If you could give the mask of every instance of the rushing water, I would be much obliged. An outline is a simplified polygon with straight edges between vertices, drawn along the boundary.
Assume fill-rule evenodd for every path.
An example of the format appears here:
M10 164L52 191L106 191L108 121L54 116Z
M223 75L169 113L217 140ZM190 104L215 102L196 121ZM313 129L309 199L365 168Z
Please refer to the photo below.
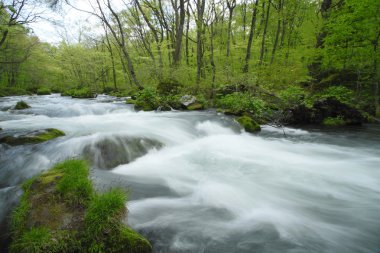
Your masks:
M130 190L130 199L127 204L129 211L127 222L152 241L155 252L286 252L377 253L380 249L380 126L366 126L335 131L289 129L279 129L264 125L262 132L256 135L244 133L233 119L213 112L134 112L132 107L104 95L92 100L81 100L52 95L23 97L33 108L16 112L11 108L21 97L0 98L0 137L9 134L20 134L28 131L49 128L57 128L66 132L66 136L42 144L11 147L0 144L0 216L3 226L9 219L9 210L16 203L20 193L18 186L22 181L50 167L57 162L71 157L86 157L93 161L92 178L97 188L103 190L113 187L122 187Z

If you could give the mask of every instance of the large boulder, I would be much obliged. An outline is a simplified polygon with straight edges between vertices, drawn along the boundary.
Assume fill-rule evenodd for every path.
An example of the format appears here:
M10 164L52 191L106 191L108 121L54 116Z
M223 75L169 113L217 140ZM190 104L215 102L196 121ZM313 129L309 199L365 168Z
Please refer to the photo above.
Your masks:
M181 97L180 100L181 104L185 107L187 107L192 104L196 102L197 100L195 96L189 95L185 95Z
M48 129L33 131L27 134L16 136L7 136L0 138L0 144L2 143L7 144L13 146L29 144L34 144L43 142L60 137L65 135L65 133L57 129L50 128Z
M113 137L101 139L94 142L84 147L83 152L84 157L91 162L94 167L101 169L110 169L114 168L119 165L129 163L142 156L146 154L153 149L159 149L163 147L163 144L157 141L146 138L129 137L113 136Z
M294 125L295 124L319 124L329 126L336 125L359 125L365 121L365 118L360 111L334 98L330 97L330 98L315 101L311 108L307 107L304 105L300 105L284 110L281 121L282 123Z

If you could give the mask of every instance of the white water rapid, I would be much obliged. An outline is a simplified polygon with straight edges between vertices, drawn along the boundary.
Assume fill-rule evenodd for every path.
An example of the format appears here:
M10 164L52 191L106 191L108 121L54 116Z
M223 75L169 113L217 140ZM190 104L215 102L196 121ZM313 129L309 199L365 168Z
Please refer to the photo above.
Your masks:
M84 156L93 162L91 176L97 188L103 190L113 187L122 187L130 191L130 200L126 204L129 210L126 222L144 235L152 242L155 252L212 252L219 253L246 252L269 253L273 252L306 253L376 253L380 251L380 126L367 126L337 130L310 129L304 130L288 128L282 129L267 126L258 134L254 135L243 132L233 118L218 114L214 111L196 112L136 112L122 101L104 95L90 101L50 95L0 98L0 137L11 134L20 134L33 130L56 128L64 131L67 135L38 145L9 146L0 144L0 218L4 227L7 222L10 209L15 205L20 194L19 183L65 159ZM21 99L31 105L30 109L16 111L11 108Z

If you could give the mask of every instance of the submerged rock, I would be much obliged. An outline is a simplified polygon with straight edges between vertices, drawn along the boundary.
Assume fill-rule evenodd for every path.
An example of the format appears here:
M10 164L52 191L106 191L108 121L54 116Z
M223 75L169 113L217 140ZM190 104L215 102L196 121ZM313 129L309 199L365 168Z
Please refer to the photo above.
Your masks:
M247 132L254 133L260 131L261 129L260 125L253 119L251 117L244 115L246 116L242 116L238 118L237 119L237 120L240 124Z
M17 252L52 252L113 252L148 253L152 251L152 246L145 238L121 222L127 212L125 205L126 199L125 192L115 189L102 194L94 193L93 187L89 178L89 169L85 161L71 160L58 165L37 177L27 181L23 186L24 193L18 207L13 211L11 226L12 241L9 249L10 253Z
M16 110L21 110L26 109L31 107L27 104L27 103L23 101L19 101L19 103L18 101L14 108Z
M90 161L95 167L105 169L110 169L114 168L119 165L129 163L142 156L146 154L153 149L159 149L163 147L163 144L157 141L146 138L124 137L117 136L115 137L98 140L91 144L86 146L83 150L83 155L85 159Z
M60 137L65 135L65 133L60 130L51 128L47 129L41 130L31 132L27 134L18 136L7 136L3 137L0 139L0 143L2 143L7 144L12 146L30 144L34 144L43 142Z

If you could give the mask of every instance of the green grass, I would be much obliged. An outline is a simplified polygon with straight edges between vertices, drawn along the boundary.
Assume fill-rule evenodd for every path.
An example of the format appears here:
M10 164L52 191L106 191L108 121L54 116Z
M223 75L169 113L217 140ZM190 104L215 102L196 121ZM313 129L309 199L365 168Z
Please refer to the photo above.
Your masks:
M18 101L15 107L16 110L20 110L30 108L30 107L27 103L23 101L19 101L19 103Z
M91 182L88 178L89 172L88 166L86 162L81 160L69 160L54 167L52 171L62 172L64 176L60 179L56 186L57 190L65 200L71 204L76 205L86 205L91 198L93 194L93 190Z
M118 189L114 189L101 195L96 196L91 202L87 211L85 218L85 222L87 229L88 233L96 237L102 235L104 231L116 229L119 224L120 217L125 214L125 204L127 199L126 194L122 191Z

